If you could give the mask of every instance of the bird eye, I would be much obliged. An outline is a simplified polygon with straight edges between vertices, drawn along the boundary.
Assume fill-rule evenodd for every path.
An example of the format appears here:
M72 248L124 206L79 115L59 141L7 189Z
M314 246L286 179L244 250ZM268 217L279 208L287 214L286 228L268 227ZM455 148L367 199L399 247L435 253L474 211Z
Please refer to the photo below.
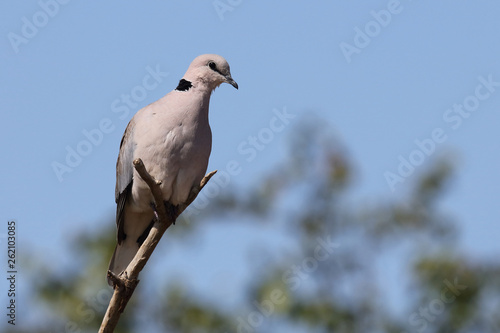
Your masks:
M215 62L211 62L213 61L209 62L208 66L209 64L209 66L212 70L216 70L216 66Z

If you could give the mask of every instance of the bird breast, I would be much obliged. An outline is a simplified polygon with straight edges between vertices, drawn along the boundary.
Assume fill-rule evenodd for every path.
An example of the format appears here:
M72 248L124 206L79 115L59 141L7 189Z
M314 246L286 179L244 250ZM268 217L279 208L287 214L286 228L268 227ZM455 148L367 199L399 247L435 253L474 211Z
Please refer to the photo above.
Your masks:
M161 187L164 199L175 205L185 201L192 187L200 182L206 171L211 150L212 137L208 119L199 115L186 112L169 113L165 112L155 112L151 109L146 126L137 124L137 128L146 129L145 131L138 131L137 135L143 135L143 139L134 141L142 143L135 148L134 158L141 158L150 174L156 179L162 182ZM134 185L132 191L133 201L139 210L150 209L149 206L153 199L147 186L134 171Z

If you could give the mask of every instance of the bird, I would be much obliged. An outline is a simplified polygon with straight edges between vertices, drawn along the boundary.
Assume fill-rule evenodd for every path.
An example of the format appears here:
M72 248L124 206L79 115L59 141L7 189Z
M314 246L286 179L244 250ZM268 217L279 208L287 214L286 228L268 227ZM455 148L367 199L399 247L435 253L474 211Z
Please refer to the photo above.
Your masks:
M148 173L159 182L167 212L173 214L179 205L185 202L192 188L200 183L206 172L212 145L212 134L208 118L210 97L213 91L223 83L228 83L238 90L238 85L232 78L229 65L224 57L214 54L203 54L194 59L175 89L156 101L139 110L129 122L122 137L116 167L116 186L115 190L117 237L117 243L109 265L109 270L118 276L125 270L148 235L155 221L155 202L149 187L141 178L133 166L133 161L138 158L142 159ZM108 275L108 284L112 286L112 282Z

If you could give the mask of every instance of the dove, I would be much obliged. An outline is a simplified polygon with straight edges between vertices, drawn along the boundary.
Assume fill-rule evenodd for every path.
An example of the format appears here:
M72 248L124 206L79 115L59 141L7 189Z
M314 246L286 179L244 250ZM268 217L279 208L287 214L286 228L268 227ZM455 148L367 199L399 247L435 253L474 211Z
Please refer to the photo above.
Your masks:
M223 83L228 83L238 90L238 85L232 78L229 65L223 57L215 54L204 54L194 59L176 88L157 101L139 110L133 117L126 128L121 141L116 167L116 181L115 198L117 206L116 214L117 236L117 244L109 265L109 270L117 275L121 274L132 260L155 222L155 202L149 187L141 178L133 166L133 161L138 158L142 159L148 173L159 181L167 213L175 214L178 205L185 202L192 188L200 183L206 172L212 145L212 135L209 123L209 103L212 92ZM112 285L110 278L107 282Z

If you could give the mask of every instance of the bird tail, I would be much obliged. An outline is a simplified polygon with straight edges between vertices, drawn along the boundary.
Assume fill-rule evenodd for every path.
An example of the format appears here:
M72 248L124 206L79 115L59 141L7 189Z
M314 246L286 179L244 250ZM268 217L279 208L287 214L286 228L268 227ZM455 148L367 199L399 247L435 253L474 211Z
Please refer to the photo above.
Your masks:
M138 244L135 242L127 242L126 240L116 246L110 262L108 270L118 275L124 271L132 260L137 252L139 248ZM113 286L111 279L107 276L107 281L110 286Z

